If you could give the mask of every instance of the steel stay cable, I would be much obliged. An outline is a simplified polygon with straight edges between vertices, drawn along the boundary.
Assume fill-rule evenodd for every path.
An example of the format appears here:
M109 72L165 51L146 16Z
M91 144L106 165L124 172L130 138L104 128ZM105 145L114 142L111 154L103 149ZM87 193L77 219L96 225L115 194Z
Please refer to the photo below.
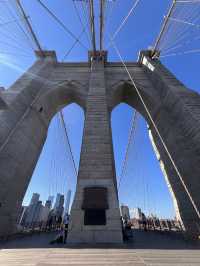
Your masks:
M185 29L183 28L182 30L180 27L179 32L180 32L179 35L177 31L174 32L175 38L175 40L174 41L171 37L169 44L164 47L161 43L162 48L160 49L162 53L170 50L174 50L174 47L178 46L180 47L184 45L178 43L182 40L186 38L188 33L187 28ZM199 10L195 10L197 9L193 7L193 8L188 14L188 8L184 10L184 8L181 13L179 11L179 15L177 14L175 14L176 20L178 20L174 22L184 22L187 17L187 21L191 20L196 21L199 19ZM173 24L173 30L175 27L178 28L178 23L174 23L176 24ZM187 23L189 27L194 25L191 25ZM181 19L182 16L185 19ZM195 26L195 22L190 24L194 24ZM196 12L196 16L195 14ZM172 44L173 42L173 46ZM172 21L173 23L173 20Z
M87 25L87 23L85 26L83 22L80 14L75 1L73 0L72 0L75 11L80 23L82 26L84 33L85 33L89 43L90 46L91 42L90 44L91 40L88 33L86 29Z
M162 39L165 32L166 28L168 24L168 21L171 16L172 15L176 5L176 1L178 0L173 0L172 4L168 12L167 16L166 16L162 25L161 31L160 32L158 36L154 45L153 50L154 54L155 54L158 48L159 44Z
M173 21L182 23L187 25L194 26L198 28L200 28L200 25L198 24L193 23L188 21L186 21L179 19L171 17L169 19Z
M194 50L189 50L181 52L174 53L161 55L160 57L162 58L166 57L175 56L185 55L189 54L198 53L200 52L200 49L192 49Z
M68 142L66 142L66 135L65 130L63 124L63 122L59 114L58 112L59 127L59 131L61 136L59 137L61 150L61 151L58 153L62 155L61 158L62 161L59 163L63 166L67 165L65 159L68 158L68 154L66 157L66 152L64 151L64 154L61 152L62 150L63 152L63 143L67 143L68 148L67 151L68 152L70 153L70 148L68 144ZM65 169L64 169L60 167L60 172L62 184L61 191L62 189L62 194L66 194L67 192L64 193L65 183L65 181L67 186L68 182L68 179L66 179L67 168ZM71 155L70 158L71 160Z
M59 111L59 114L61 119L62 125L65 133L66 141L67 139L67 144L69 148L72 161L74 169L74 171L76 175L77 178L78 175L75 162L73 154L71 147L71 146L68 135L66 126L63 113L62 111L63 110Z
M29 31L31 35L31 36L29 36L29 35L18 22L17 20L16 23L19 28L24 35L27 41L33 50L34 52L34 47L31 45L33 45L31 41L32 40L33 42L33 38L32 34L35 34L33 33L30 31ZM28 18L25 13L22 13L23 15L17 17L22 17L23 19L24 20L28 22L29 24L30 25L29 21L28 20ZM6 6L9 12L14 19L15 17L13 13L8 4L6 4ZM21 4L20 5L20 7L19 7L21 11L23 10ZM17 2L21 3L19 1ZM31 37L31 39L29 38Z
M83 16L85 20L86 23L84 24L87 25L88 31L89 37L90 35L91 44L92 46L92 37L90 29L89 15L89 11L87 11L87 6L86 8L87 3L84 4L82 0L81 3Z
M112 44L123 65L134 87L142 104L143 104L145 110L160 140L171 162L174 168L174 169L178 176L181 182L183 187L187 194L196 213L199 219L200 219L200 213L188 189L172 157L161 135L157 126L154 121L148 108L144 101L144 100L138 88L125 63L121 55L119 50L113 40L112 39Z
M108 27L110 24L111 18L113 13L114 7L114 2L116 1L112 1L111 4L110 8L108 8L108 2L106 2L106 6L108 11L107 10L107 14L105 11L105 31L106 33L106 29L110 27ZM107 34L104 34L103 39L104 43L105 41L105 35Z
M61 61L63 62L69 55L72 51L74 47L75 47L78 42L77 39L72 45L67 52L63 57ZM79 39L80 40L84 32L84 29L78 37Z
M5 45L6 45L6 48L10 48L8 47L19 50L20 49L22 48L18 45L17 44L16 42L15 44L0 40L0 44ZM23 49L23 54L24 52L30 55L32 55L32 51L31 53L30 50Z
M138 114L136 110L135 110L133 114L133 117L132 118L130 131L128 141L125 153L124 161L123 162L122 169L119 181L118 190L120 189L121 183L124 176L125 171L127 164L127 163L129 152L131 142L136 130L136 126L137 118Z
M77 41L84 49L88 50L86 46L81 42L79 40L75 34L69 29L68 28L53 12L40 0L37 0L37 1L46 11L59 25L63 28L65 32L69 34L73 39L77 40Z
M190 23L189 21L185 21L185 20L173 17L170 17L169 20L176 22L177 22L181 23L186 24L189 26L194 26L198 27L199 26L194 23ZM181 34L179 34L179 37L177 37L178 33L179 32L175 32L176 37L176 43L182 39L186 37L187 33L188 33L187 28L181 30L180 28ZM186 17L187 16L188 18L186 19L194 19L193 16L190 15L189 17L187 15L187 12L184 17ZM179 25L175 24L176 27L179 27L177 26ZM175 28L174 26L173 24L173 28ZM177 39L178 39L180 40L177 41ZM191 13L192 15L192 10Z
M86 20L86 25L84 26L82 22L83 28L83 29L79 36L78 35L78 40L76 40L69 49L62 59L62 62L65 60L72 51L73 49L81 38L83 34L83 33L87 33L86 28L88 26L88 22ZM77 8L74 1L72 0L76 8ZM90 37L91 42L92 44L92 40ZM81 21L81 18L79 14L80 19ZM82 4L84 3L82 2L81 2ZM77 11L78 13L78 10Z
M123 20L120 25L110 39L110 41L107 48L107 49L111 46L112 42L111 41L114 41L117 36L122 29L123 27L126 23L129 18L138 5L140 1L141 0L136 0L133 5L129 11L127 15Z
M164 49L162 53L161 57L165 56L167 53L177 48L183 47L183 46L188 44L197 40L200 40L200 36L197 36L196 38L188 40L182 44L179 44L170 48L166 49ZM164 51L166 53L163 54Z
M199 11L197 7L193 7L192 5L191 10L190 8L188 12L188 8L184 7L179 15L177 14L175 14L175 16L169 18L169 22L171 19L172 23L174 22L178 22L173 24L173 29L176 28L176 31L173 30L175 41L171 38L170 41L167 46L163 47L160 49L161 51L172 50L174 49L174 46L184 46L181 44L179 44L181 40L185 39L188 35L188 31L190 35L192 33L186 28L184 28L178 27L178 23L181 23L189 26L193 26L199 28L200 26L195 23L194 22L198 21L200 17L199 16ZM190 20L193 20L193 22L190 22ZM160 45L163 46L163 44ZM172 45L173 42L173 47ZM179 34L178 32L179 30Z
M9 36L7 29L6 32L2 30L6 30L4 28L0 28L0 34L9 39L13 41L14 41L15 45L18 44L20 48L22 48L21 43L19 43L18 37L17 35L12 33L12 35L10 34ZM0 17L0 21L3 23L2 17L1 19ZM24 38L24 35L23 36ZM24 50L24 47L23 48ZM30 50L30 47L29 48Z
M192 3L197 4L195 3L200 3L200 0L177 0L177 3L184 3L189 4L187 3Z
M24 19L20 18L18 19L16 19L10 20L3 23L0 23L0 27L4 26L17 22L19 20L19 21Z

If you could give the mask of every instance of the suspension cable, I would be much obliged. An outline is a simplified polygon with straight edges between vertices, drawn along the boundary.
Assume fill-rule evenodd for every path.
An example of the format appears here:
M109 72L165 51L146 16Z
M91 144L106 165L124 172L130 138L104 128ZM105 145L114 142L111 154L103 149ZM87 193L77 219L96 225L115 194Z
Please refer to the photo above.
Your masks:
M77 40L75 41L74 42L71 47L70 47L66 53L63 57L61 61L63 62L69 55L72 51L74 47L75 47L78 42ZM80 40L84 32L84 29L78 37L79 41Z
M169 19L173 13L174 10L176 6L177 0L173 0L173 2L168 12L167 17L166 15L160 32L157 39L156 40L153 50L153 53L156 57L157 55L157 50L160 42L165 32L166 28L168 24Z
M113 35L110 39L111 39L110 44L109 42L108 47L107 49L112 45L112 41L114 41L117 36L124 26L133 12L134 12L140 1L141 0L136 0L130 10L127 15L123 20L120 25L117 29Z
M88 28L89 37L90 35L91 44L92 46L92 36L90 28L90 17L89 19L90 15L88 14L90 14L88 6L88 2L85 2L85 5L83 0L82 2L81 0L82 11L85 22L85 26L86 24Z
M68 135L66 126L63 113L61 109L61 111L59 113L61 120L61 121L64 131L67 143L67 144L69 147L71 157L73 165L74 171L77 178L78 175L75 162L71 147L71 146Z
M103 49L104 32L105 12L105 0L101 0L100 3L100 51L104 50Z
M94 4L93 0L89 0L90 14L90 23L91 27L92 39L93 51L96 52L96 39L95 28L94 13Z
M90 44L91 40L88 34L88 31L86 30L87 24L87 22L85 26L83 22L80 14L75 1L73 0L72 0L75 11L79 21L82 26L84 33L85 33L88 40L90 46Z
M22 33L25 38L27 42L30 46L33 51L35 50L33 43L33 41L36 46L38 45L36 43L29 28L28 27L26 21L25 23L26 27L28 30L28 32L26 32L20 24L18 20L16 20L16 24ZM16 2L15 8L18 10L19 10L20 15L16 14L19 19L23 18L21 19L25 20L26 18L28 21L28 15L27 17L24 10L23 10L24 12L23 14L22 12L19 8L19 7ZM9 13L13 19L16 19L16 17L7 2L6 1L5 5ZM14 37L13 34L12 32L12 37ZM24 8L21 6L22 10ZM31 36L28 35L31 34ZM30 25L31 27L31 24ZM5 33L4 34L5 36Z
M177 22L191 26L193 26L199 28L200 28L200 25L198 24L193 23L191 22L176 18L172 17L170 17L169 20L176 22Z
M127 165L128 157L131 143L136 130L136 126L138 114L137 111L134 111L131 123L130 133L129 134L128 141L125 153L124 161L123 162L122 169L120 177L118 186L118 190L119 190L122 182L122 180L124 176Z
M25 21L30 33L31 33L31 35L39 51L42 53L43 51L39 42L37 38L35 33L34 32L32 27L27 17L23 7L20 2L20 0L16 0L17 6L19 9L19 10L21 13Z
M118 48L113 40L111 38L112 44L113 46L125 69L136 91L140 100L143 105L146 112L161 142L172 164L174 168L174 169L178 176L181 182L183 187L186 192L199 219L200 219L200 213L197 206L192 197L181 175L169 151L167 146L166 146L165 142L162 137L157 126L154 121L150 112L145 102L144 101L143 97L138 88L126 65Z
M159 56L162 58L174 56L186 55L195 53L199 53L200 51L200 49L192 49L194 50L189 50L181 52L174 53L166 54Z
M81 45L84 49L88 50L86 46L75 36L77 35L73 35L75 34L70 30L69 29L54 13L40 0L37 0L37 1L46 11L59 25L63 28L66 33L67 33Z

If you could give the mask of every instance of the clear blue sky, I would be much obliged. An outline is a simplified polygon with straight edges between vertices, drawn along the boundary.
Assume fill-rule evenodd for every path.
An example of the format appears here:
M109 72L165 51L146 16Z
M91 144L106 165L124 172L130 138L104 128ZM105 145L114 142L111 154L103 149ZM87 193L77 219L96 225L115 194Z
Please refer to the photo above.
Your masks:
M164 217L173 217L174 213L172 201L148 138L145 121L139 117L135 141L131 148L131 157L128 164L126 174L122 182L119 193L120 202L126 204L131 208L140 206L148 213L152 212ZM69 187L74 191L76 182L70 160L66 155L69 151L64 152L67 147L60 128L57 116L50 126L48 138L37 165L24 201L27 205L33 192L40 192L42 201L46 199L49 194L65 193ZM171 2L170 0L158 1L141 0L135 11L130 17L128 21L115 40L125 60L136 62L139 50L146 49L154 43L160 29L163 18ZM182 53L199 47L198 31L188 26L182 27L180 23L171 22L166 39L162 41L163 55L162 62L182 81L189 87L199 92L199 54L192 52L184 56ZM26 38L15 22L0 27L1 36L0 47L0 69L1 75L0 86L8 87L34 62L35 57ZM60 62L74 41L41 7L35 0L23 0L22 2L43 48L56 50ZM133 111L128 105L121 104L114 109L112 116L112 127L117 176L119 178ZM73 104L64 109L65 119L74 156L78 168L84 117L83 111L77 105ZM82 29L71 0L58 1L44 0L42 1L66 24L71 31L78 36ZM108 33L113 34L136 0L116 0L112 7L112 3L108 3L106 25L105 47L109 45ZM199 12L198 8L190 6L179 6L174 15L179 18L198 23L198 18L193 16L194 12ZM87 60L87 51L78 44L64 61L82 61ZM0 23L4 23L13 19L5 4L0 2ZM120 61L112 47L108 48L109 61ZM85 24L84 10L79 2L77 2L78 9ZM83 35L81 42L89 48L87 37ZM97 13L99 0L94 0ZM173 53L178 54L173 57Z

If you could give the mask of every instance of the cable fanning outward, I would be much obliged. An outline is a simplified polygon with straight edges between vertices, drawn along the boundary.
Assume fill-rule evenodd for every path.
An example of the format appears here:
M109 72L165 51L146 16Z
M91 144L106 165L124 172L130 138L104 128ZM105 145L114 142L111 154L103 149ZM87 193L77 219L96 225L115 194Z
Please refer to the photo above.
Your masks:
M148 117L152 124L168 156L176 173L180 180L183 187L186 192L193 207L199 219L200 219L200 213L197 206L192 197L183 179L179 170L176 165L170 152L167 147L165 142L162 137L158 128L154 121L150 112L143 98L141 93L128 69L128 68L122 57L120 52L113 40L111 39L113 47L115 50L127 73L137 93L140 100L148 116Z
M110 39L111 39L111 40L109 44L108 45L107 49L111 46L112 42L111 41L114 41L117 36L122 29L125 25L132 13L134 12L140 1L141 0L136 0L129 11L127 15L123 20L113 35Z
M200 28L200 1L182 1L174 0L166 17L165 15L163 25L155 44L153 50L152 54L154 57L158 56L164 57L178 55L188 54L192 51L198 51L199 46L199 42L197 42L198 38L198 31ZM188 44L194 48L188 47ZM171 51L176 51L172 53Z
M62 27L67 34L68 34L80 44L84 49L88 50L88 49L79 39L64 23L46 6L41 0L37 0L37 1L46 11L58 24Z
M92 41L89 35L87 30L86 29L88 25L88 24L87 20L84 26L84 23L79 12L78 8L76 4L76 2L77 1L73 0L72 1L74 8L75 11L78 19L83 29L83 31L85 34L87 38L89 45L93 42Z
M120 177L118 184L118 189L119 191L122 181L122 180L124 177L125 172L127 165L128 158L129 154L130 146L132 142L135 135L136 127L137 123L137 119L138 115L137 111L134 111L131 123L130 133L129 134L127 146L126 148L124 160L122 165L122 169Z
M77 171L75 162L71 147L71 146L68 135L67 130L65 123L64 116L62 110L59 112L59 114L63 128L65 133L66 141L70 151L70 154L73 165L74 170L76 177L78 176L78 172Z

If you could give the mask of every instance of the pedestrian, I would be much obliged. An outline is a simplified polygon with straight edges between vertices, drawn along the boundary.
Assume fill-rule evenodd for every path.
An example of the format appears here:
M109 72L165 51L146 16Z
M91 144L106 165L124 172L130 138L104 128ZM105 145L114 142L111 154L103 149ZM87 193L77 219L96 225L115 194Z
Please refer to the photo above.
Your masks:
M69 216L67 213L64 217L63 222L64 228L64 232L63 243L66 243L67 236L68 232L69 220Z

